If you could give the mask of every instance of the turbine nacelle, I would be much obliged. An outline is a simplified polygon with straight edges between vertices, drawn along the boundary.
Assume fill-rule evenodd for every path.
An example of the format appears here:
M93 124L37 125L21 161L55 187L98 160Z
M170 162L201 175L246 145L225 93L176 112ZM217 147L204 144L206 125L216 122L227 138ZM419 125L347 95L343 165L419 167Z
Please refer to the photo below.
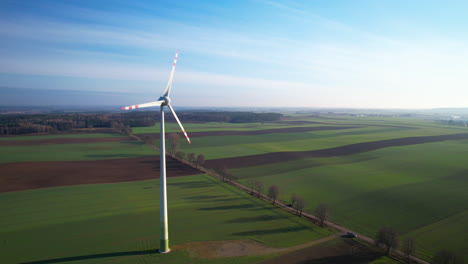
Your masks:
M160 104L163 106L171 105L170 104L171 99L167 96L162 96L157 100L160 101L164 101Z

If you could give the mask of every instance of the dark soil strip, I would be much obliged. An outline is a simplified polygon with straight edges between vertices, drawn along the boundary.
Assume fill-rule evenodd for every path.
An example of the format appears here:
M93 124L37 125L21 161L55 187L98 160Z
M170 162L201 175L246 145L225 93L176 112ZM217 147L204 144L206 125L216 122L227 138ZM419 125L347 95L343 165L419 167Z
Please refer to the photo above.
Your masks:
M188 132L189 137L197 137L218 136L223 136L246 135L259 135L275 133L295 133L315 131L334 130L339 130L357 128L361 126L321 126L319 127L290 127L286 128L266 129L262 130L242 131L212 131L192 132ZM152 133L148 134L138 134L138 136L146 136L150 135L155 137L159 137L159 133Z
M159 178L159 156L155 157L147 157L103 160L89 161L38 162L24 162L0 164L0 192L9 192L23 190L53 187L82 184L90 184L119 182L134 181ZM171 177L193 175L201 173L201 172L168 156L167 159L167 177Z
M62 138L48 139L26 140L10 140L0 141L0 146L24 146L37 145L60 144L71 144L92 143L115 142L128 141L135 140L128 137L105 137L99 138L101 137L91 138L82 138L78 137L76 138Z
M310 151L286 152L278 152L255 155L229 158L209 160L204 163L206 167L214 168L218 167L235 168L254 166L288 161L289 160L300 159L312 157L329 157L350 155L379 149L389 147L404 146L409 145L429 143L450 140L457 140L468 139L468 133L463 133L461 134L442 135L434 136L410 137L360 143L325 149Z

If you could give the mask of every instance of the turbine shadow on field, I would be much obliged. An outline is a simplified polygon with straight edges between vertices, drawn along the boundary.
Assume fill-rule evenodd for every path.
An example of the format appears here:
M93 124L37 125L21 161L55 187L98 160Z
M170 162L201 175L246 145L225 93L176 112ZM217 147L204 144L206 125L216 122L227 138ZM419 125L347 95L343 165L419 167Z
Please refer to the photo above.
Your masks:
M246 231L242 232L232 233L232 235L240 236L244 236L263 235L273 234L282 233L295 232L309 229L306 227L295 227L293 228L284 228L270 229L258 230Z
M262 216L250 217L242 217L229 220L224 223L244 223L253 222L266 221L270 221L280 219L285 219L286 217L282 215L275 215L277 216L269 215L260 215Z
M210 207L200 208L197 210L224 210L241 209L251 209L257 207L257 205L249 204L243 204L239 205L234 205L224 206Z
M158 253L158 249L154 249L150 250L132 251L122 252L106 253L89 255L77 256L61 258L52 259L27 262L19 263L22 264L44 264L55 263L66 262L82 260L95 259L112 257L127 256L141 255L154 254Z

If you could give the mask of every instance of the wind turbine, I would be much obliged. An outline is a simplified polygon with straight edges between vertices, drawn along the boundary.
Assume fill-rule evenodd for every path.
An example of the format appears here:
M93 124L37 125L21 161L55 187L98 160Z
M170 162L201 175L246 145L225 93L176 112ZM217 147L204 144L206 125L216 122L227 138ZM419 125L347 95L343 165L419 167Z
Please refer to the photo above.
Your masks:
M164 109L165 105L169 108L178 124L179 125L189 144L192 144L176 113L171 105L170 94L171 88L178 56L178 52L177 50L173 63L172 71L171 71L168 83L163 93L157 101L136 105L122 107L122 110L126 110L156 106L160 106L160 237L160 246L159 253L169 253L170 251L169 245L168 228L167 201L166 182L166 169L165 146L165 130Z

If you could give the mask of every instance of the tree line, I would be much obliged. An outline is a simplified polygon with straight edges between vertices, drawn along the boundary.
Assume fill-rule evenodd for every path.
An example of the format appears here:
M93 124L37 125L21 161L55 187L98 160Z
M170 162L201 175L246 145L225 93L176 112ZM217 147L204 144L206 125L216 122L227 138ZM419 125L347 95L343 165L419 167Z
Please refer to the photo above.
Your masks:
M389 256L391 252L399 247L399 241L400 241L398 232L394 228L388 227L383 227L377 232L375 240L376 245L385 249L386 255ZM449 250L441 250L436 253L433 257L431 263L436 264L463 264L464 262L463 258L453 252ZM405 254L407 263L411 263L411 256L415 254L416 250L416 243L414 239L410 237L408 237L403 240L403 244L401 248L401 252Z
M36 133L56 133L75 130L75 129L98 128L112 128L112 123L118 123L124 126L131 127L146 127L153 126L160 120L160 116L153 111L132 111L134 112L110 113L76 113L54 114L12 114L0 115L0 135L10 135ZM278 113L263 113L241 112L179 112L179 118L184 122L221 122L238 123L261 122L268 122L280 120L283 116ZM175 121L172 115L167 115L167 121Z
M76 129L99 128L114 128L116 123L118 126L133 127L138 127L153 126L156 121L155 114L148 112L142 112L140 113L83 113L61 114L47 114L25 115L4 115L0 116L0 135L10 135L36 133L47 133L51 134L61 132L72 131Z

